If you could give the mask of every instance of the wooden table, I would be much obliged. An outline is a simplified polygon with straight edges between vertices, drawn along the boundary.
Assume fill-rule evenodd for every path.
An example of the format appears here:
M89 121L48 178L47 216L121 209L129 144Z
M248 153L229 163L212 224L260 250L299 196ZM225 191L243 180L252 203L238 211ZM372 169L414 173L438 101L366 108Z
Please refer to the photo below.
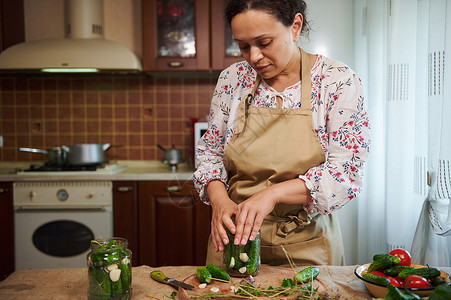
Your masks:
M21 299L19 300L29 299L38 300L43 299L47 300L52 299L87 299L88 278L86 269L33 269L31 270L21 270L17 271L0 283L0 299L6 299L10 300ZM363 282L358 279L354 274L355 266L334 267L330 266L320 266L320 274L315 281L321 288L328 291L328 299L372 299ZM146 266L141 266L132 268L132 283L133 295L132 299L142 299L146 300L155 299L167 299L175 289L167 285L156 282L149 277L149 273L157 269ZM183 266L181 267L165 267L157 268L170 277L182 281L194 274L196 266Z

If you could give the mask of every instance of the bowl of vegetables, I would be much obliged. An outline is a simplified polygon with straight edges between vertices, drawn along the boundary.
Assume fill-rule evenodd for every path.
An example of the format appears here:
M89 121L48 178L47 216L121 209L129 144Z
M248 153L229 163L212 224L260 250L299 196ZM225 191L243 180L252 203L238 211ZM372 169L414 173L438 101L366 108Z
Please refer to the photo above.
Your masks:
M355 270L356 276L363 281L367 288L374 297L379 298L384 298L389 292L402 292L406 294L414 294L420 297L427 297L434 291L437 286L446 286L450 284L450 278L448 274L436 268L411 263L411 257L408 251L401 249L396 249L386 254L376 254L373 258L373 262L358 266ZM395 287L399 290L397 291L391 287Z

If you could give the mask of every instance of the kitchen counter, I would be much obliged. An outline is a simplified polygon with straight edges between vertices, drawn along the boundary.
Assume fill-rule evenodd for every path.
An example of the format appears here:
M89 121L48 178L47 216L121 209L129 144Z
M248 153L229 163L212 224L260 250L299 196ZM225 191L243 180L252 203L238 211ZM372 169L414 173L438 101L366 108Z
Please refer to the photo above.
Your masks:
M0 283L0 299L7 299L12 300L19 299L23 300L28 299L38 300L43 299L87 299L87 290L88 286L87 269L50 269L42 270L38 269L30 270L21 270L17 271ZM320 274L315 281L321 292L327 292L327 299L372 299L363 282L358 279L354 273L355 266L346 266L342 267L328 266L319 266L320 270ZM149 277L149 273L157 269L146 266L141 266L132 268L132 285L133 295L132 299L136 300L143 299L167 299L175 289L169 286L156 282ZM196 266L183 266L181 267L163 267L157 268L170 277L181 281L194 274Z
M176 172L171 171L170 166L160 161L115 161L110 164L116 166L110 170L86 171L56 172L23 172L33 164L40 165L44 162L0 162L0 181L31 181L35 180L39 181L56 180L101 180L124 181L180 180L191 180L194 171L194 167L184 163L180 164Z

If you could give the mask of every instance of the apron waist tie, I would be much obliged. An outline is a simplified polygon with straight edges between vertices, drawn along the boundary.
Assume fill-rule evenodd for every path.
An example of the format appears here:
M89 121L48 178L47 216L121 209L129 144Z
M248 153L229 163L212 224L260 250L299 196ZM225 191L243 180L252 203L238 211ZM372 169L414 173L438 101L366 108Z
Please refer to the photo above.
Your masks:
M304 210L300 210L297 215L287 215L282 217L273 215L271 214L267 215L264 219L268 221L280 223L277 230L277 235L281 237L286 237L289 233L297 228L301 229L310 224L312 219L320 213L307 214Z

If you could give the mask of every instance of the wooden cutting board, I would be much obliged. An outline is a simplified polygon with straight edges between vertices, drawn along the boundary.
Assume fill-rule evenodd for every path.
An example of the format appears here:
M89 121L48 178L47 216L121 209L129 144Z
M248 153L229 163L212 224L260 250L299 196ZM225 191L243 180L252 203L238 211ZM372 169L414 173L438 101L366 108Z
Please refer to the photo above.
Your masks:
M194 290L190 291L179 288L178 295L180 299L188 300L192 299L191 294L206 294L211 293L210 289L213 287L219 288L219 293L234 295L230 287L239 282L244 278L240 278L232 277L231 283L227 283L216 281L212 281L207 287L203 289L199 288L200 283L194 274L182 281L195 287ZM272 286L277 287L281 285L284 278L293 278L296 273L292 269L262 265L260 272L257 276L254 277L255 283L256 286L267 287Z

